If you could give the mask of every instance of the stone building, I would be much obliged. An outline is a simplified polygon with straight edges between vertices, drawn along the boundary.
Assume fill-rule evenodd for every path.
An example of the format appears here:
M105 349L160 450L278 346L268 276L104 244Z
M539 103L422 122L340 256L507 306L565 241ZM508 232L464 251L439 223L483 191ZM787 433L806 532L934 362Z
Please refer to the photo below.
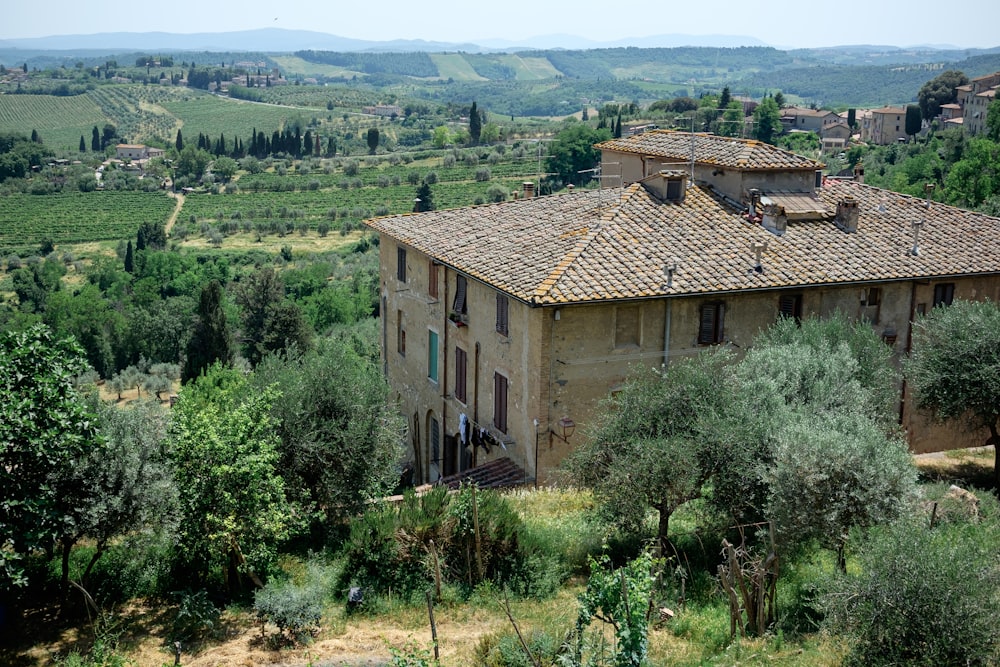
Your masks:
M910 348L911 322L917 314L957 298L1000 298L1000 219L864 185L860 170L855 180L824 180L820 163L759 142L706 135L656 130L600 144L605 173L618 172L621 187L536 197L495 204L374 219L366 223L380 235L381 339L384 369L396 399L409 422L409 446L418 481L431 481L495 459L508 458L522 468L525 481L549 482L558 463L586 436L600 403L616 392L636 365L662 365L716 344L745 350L759 331L783 316L830 315L838 310L869 323L899 357ZM900 417L915 452L980 443L981 439L928 426L901 395Z

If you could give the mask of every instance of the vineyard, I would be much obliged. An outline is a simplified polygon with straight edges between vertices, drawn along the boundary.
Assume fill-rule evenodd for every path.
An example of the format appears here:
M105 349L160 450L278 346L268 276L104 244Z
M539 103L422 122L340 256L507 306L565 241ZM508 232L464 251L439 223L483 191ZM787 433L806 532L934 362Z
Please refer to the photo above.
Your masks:
M78 192L42 195L16 194L0 197L0 248L4 254L38 246L43 239L50 239L57 244L120 239L132 236L143 221L166 221L174 207L174 202L162 192L98 192L87 193Z
M93 126L100 126L109 121L100 107L87 95L64 97L22 94L18 95L0 95L0 132L19 132L29 136L33 128L38 131L46 145L54 149L75 151L78 147L80 136L84 136L89 143Z
M195 138L199 132L215 138L224 133L229 138L235 137L248 138L254 128L268 133L283 126L288 121L298 116L311 117L317 110L240 101L204 93L184 99L165 101L161 105L183 123L184 134L189 140Z

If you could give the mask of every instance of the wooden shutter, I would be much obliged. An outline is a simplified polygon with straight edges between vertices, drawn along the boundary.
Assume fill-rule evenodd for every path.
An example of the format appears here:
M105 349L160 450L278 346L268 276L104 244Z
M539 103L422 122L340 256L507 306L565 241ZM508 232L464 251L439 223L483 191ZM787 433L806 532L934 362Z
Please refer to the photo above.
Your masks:
M715 344L722 342L723 336L724 304L720 303L710 303L701 305L698 339L698 344L705 345Z
M779 299L779 314L784 317L792 318L798 321L801 319L801 295L794 294L792 295L782 295Z
M456 292L453 307L453 311L460 314L467 314L467 309L466 300L467 282L465 277L459 274L456 274Z
M507 411L508 381L506 377L496 372L494 378L494 427L503 433L507 433Z
M496 294L496 331L505 336L509 336L509 330L508 326L509 318L509 302L507 296L502 294Z
M428 260L428 274L429 278L428 287L428 293L431 298L437 299L439 295L438 290L438 265L432 260Z
M467 355L464 349L456 347L455 354L455 398L464 404L467 403Z
M405 248L399 247L397 250L397 279L404 284L406 281L406 252Z

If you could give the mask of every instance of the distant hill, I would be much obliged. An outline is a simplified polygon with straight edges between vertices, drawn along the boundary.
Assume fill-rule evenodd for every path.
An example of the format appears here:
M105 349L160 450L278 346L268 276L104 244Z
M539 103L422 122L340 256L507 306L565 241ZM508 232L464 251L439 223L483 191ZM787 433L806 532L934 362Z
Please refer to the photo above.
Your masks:
M599 42L571 35L554 34L517 41L500 39L483 40L478 43L437 42L421 40L372 41L355 39L314 31L266 28L244 31L184 34L160 32L122 32L0 40L0 49L79 51L102 50L106 53L135 50L292 52L303 50L316 50L345 52L368 51L401 52L456 52L510 51L525 49L585 49L630 46L643 48L658 47L701 46L714 47L764 46L765 42L748 36L668 34Z

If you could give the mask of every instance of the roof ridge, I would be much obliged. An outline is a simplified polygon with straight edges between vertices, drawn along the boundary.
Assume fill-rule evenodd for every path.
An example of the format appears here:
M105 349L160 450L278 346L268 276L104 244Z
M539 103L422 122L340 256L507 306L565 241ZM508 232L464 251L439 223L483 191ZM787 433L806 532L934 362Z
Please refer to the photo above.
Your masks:
M626 187L617 204L607 211L601 213L600 218L564 256L555 267L534 290L531 297L532 301L551 295L552 289L567 270L584 252L593 242L602 230L602 223L611 221L617 214L622 203L629 198L639 188L641 183L637 182ZM602 190L598 190L598 208L600 208L600 198Z

